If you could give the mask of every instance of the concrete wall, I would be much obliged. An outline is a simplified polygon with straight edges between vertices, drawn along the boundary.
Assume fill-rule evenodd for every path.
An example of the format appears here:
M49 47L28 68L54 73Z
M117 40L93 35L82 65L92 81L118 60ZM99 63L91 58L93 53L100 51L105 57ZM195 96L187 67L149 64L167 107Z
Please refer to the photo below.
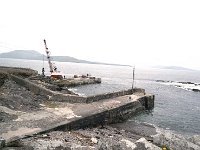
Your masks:
M57 93L59 94L54 94L50 99L50 100L63 102L74 103L86 103L87 98L85 97L78 96L74 95L67 94Z
M145 90L140 88L135 88L132 90L133 89L125 90L117 92L102 94L93 96L85 97L74 95L67 94L63 94L59 92L52 91L43 87L40 86L26 79L24 79L20 77L14 75L10 75L11 79L15 81L18 84L25 87L29 90L36 94L44 95L48 96L46 95L50 96L49 100L64 102L75 103L89 103L97 101L104 99L114 98L117 97L126 95L130 95L134 93L145 93Z
M75 103L81 103L86 102L86 98L84 97L77 96L75 95L63 94L58 92L52 91L50 90L35 84L36 83L33 83L26 79L23 79L14 75L10 75L11 79L17 83L18 84L25 87L29 90L33 92L35 94L46 95L50 96L50 99L48 100L60 101Z
M52 91L40 86L35 84L31 82L26 79L23 79L14 75L10 75L11 79L14 81L18 84L25 87L29 90L35 94L46 95L53 96L53 92Z
M154 102L153 96L151 95L147 95L149 96L144 96L140 97L137 101L132 101L129 103L123 105L116 108L112 108L89 116L82 116L84 117L80 119L76 119L75 117L75 120L70 122L64 122L60 123L60 125L54 127L54 128L49 129L45 129L41 132L43 133L55 130L62 130L66 131L71 130L83 128L93 127L97 126L102 125L102 126L108 124L122 122L146 109L146 108L150 108ZM142 104L150 104L149 106L145 106ZM149 102L144 102L147 101Z
M155 96L150 94L148 94L144 96L140 99L139 100L140 102L145 108L146 109L148 110L154 108L154 102Z
M134 93L145 93L145 90L140 88L135 88L132 90L133 89L126 90L115 92L103 94L92 96L87 97L87 103L98 101L104 99L114 98L117 97L126 95L130 95Z

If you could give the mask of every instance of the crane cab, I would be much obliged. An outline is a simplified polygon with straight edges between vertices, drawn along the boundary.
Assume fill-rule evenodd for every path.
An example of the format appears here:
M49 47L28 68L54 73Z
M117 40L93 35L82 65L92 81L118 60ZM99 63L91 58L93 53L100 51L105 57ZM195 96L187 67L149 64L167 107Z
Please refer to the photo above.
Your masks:
M51 79L58 80L62 80L63 78L63 74L59 72L52 72L51 75Z

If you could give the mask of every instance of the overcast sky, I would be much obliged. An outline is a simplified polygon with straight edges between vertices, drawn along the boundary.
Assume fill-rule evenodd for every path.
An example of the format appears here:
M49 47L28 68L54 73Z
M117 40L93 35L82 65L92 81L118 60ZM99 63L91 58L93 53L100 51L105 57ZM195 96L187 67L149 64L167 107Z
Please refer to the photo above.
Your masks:
M196 68L200 69L200 65L199 61L200 55L200 0L108 0L29 0L0 0L0 52L6 52L19 49L28 50L38 50L41 54L45 52L43 41L44 37L47 41L47 44L52 55L66 55L86 60L112 63L116 63L134 65L172 65Z

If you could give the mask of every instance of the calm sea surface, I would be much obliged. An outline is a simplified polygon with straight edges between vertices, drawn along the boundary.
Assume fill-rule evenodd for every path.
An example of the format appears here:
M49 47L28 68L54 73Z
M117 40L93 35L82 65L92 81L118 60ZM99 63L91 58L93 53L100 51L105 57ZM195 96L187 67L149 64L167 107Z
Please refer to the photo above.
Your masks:
M150 123L154 124L159 127L170 130L187 135L200 134L200 92L188 91L171 85L167 85L156 82L156 80L160 80L181 81L189 82L200 83L200 71L185 71L181 70L159 69L151 68L141 69L136 66L134 87L138 87L146 89L146 92L155 94L155 108L150 112L146 112L130 119L129 121L135 120L137 121ZM109 92L121 90L131 88L132 84L132 68L125 66L118 66L100 65L88 64L56 62L56 65L59 70L68 75L71 76L75 74L90 74L103 79L101 84L82 86L71 89L74 91L81 94L86 95L92 95ZM28 67L36 70L40 73L43 66L43 62L36 60L28 60L6 59L0 58L0 66ZM45 62L44 66L47 73L49 70L47 62Z

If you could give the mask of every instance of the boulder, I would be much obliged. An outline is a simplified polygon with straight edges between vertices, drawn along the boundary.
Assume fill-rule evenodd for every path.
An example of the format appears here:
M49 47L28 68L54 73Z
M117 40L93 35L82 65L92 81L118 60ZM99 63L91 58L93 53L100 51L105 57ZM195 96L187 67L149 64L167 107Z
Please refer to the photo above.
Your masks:
M138 150L144 149L145 150L163 150L161 148L151 143L144 138L139 138L141 139L137 140L135 144L136 144L136 146L135 150L139 149Z
M161 130L163 131L159 131L158 134L154 135L153 138L153 143L161 147L164 146L168 147L169 149L186 150L200 150L200 146L187 140L187 139L180 135L172 133L171 131L165 130Z
M200 146L200 135L195 135L190 138L188 140L193 143L199 146Z
M192 89L192 91L196 92L200 92L200 90L198 89Z

